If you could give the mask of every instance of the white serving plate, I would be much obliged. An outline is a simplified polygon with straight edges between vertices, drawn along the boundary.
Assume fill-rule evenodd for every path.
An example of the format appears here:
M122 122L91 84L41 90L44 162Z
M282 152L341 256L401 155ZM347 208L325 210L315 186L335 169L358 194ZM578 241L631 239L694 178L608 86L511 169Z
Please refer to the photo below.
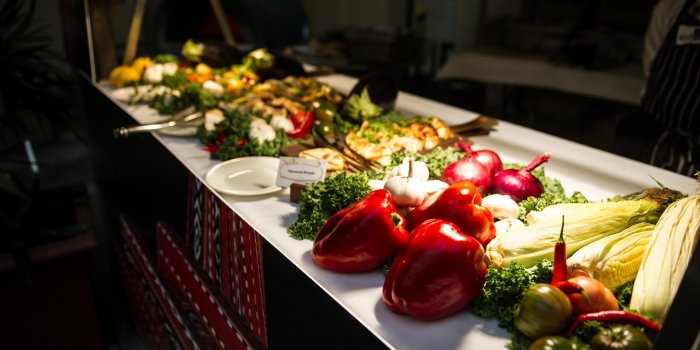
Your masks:
M279 159L271 157L242 157L223 162L211 168L205 175L205 180L212 188L221 193L243 196L263 195L278 191L282 188L275 184L277 173L279 166Z

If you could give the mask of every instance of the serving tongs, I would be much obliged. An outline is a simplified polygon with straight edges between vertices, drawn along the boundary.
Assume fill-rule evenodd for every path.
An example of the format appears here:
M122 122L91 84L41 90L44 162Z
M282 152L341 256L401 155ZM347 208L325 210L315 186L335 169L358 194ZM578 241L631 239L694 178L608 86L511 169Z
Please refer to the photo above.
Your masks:
M336 130L335 138L333 141L329 140L319 126L314 126L312 129L312 133L314 137L314 141L319 144L319 146L330 148L336 151L343 157L347 164L349 169L356 172L363 171L379 171L383 168L380 163L367 159L355 151L345 143L342 133Z
M498 119L497 119L483 115L479 115L479 117L472 121L465 123L449 126L454 135L442 141L438 146L444 148L455 145L455 143L469 137L476 136L484 136L489 135L492 131L496 130L496 126L498 125Z
M135 133L149 132L167 128L171 128L177 126L190 123L204 117L204 111L198 111L193 107L189 107L175 114L169 119L163 122L147 124L139 124L131 126L121 127L114 129L113 133L116 138L125 138Z
M477 136L488 135L491 131L495 130L495 126L498 125L498 120L494 118L483 115L479 115L477 118L469 122L450 126L450 129L456 134L460 134L464 136Z

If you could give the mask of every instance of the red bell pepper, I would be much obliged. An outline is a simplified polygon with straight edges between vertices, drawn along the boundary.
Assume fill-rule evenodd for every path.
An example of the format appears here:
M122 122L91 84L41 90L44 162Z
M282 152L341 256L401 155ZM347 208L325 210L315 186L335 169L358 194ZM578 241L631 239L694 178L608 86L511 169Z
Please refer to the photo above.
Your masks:
M496 235L493 217L489 209L481 206L482 198L474 184L465 181L456 183L443 190L432 195L410 213L407 218L407 229L411 231L424 221L429 219L436 218L454 223L462 232L475 238L485 247Z
M448 316L462 309L479 295L483 287L487 270L484 260L484 249L476 239L461 232L455 224L439 219L432 219L424 222L411 232L407 244L398 253L387 274L383 289L383 301L388 308L396 313L407 314L422 320L432 320Z
M357 202L331 216L323 225L314 241L312 252L312 258L315 263L322 268L338 272L357 272L373 270L379 267L397 253L400 248L405 244L408 238L408 232L405 228L405 220L398 212L392 201L389 191L381 189L370 193Z
M295 128L296 129L291 130L286 133L288 137L293 138L304 138L309 134L314 122L314 112L312 111L297 110L290 118Z

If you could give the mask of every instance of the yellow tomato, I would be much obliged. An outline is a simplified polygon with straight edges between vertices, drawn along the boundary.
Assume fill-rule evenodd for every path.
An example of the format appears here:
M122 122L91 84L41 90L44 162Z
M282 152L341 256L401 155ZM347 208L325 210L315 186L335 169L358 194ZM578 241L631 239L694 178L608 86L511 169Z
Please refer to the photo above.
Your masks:
M212 74L212 70L211 67L206 64L202 63L200 63L196 65L195 70L196 74L201 75L210 75Z
M142 72L147 68L153 65L153 61L148 57L137 57L131 64L131 66L137 70L138 72Z
M242 86L243 88L241 81L237 79L231 79L226 86L226 90L229 94L234 95L238 94L241 90Z
M121 88L128 83L132 82L136 82L140 80L141 76L141 71L131 66L124 66L119 66L113 69L110 73L108 81L109 81L109 84L117 88Z

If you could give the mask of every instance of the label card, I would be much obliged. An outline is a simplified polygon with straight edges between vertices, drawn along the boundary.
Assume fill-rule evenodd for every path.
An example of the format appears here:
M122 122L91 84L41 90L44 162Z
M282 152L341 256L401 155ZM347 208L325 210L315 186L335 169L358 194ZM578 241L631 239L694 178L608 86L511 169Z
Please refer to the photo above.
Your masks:
M325 177L327 165L325 160L311 159L306 159L291 157L280 157L279 167L276 182L276 186L289 187L292 183L307 184L323 180Z

